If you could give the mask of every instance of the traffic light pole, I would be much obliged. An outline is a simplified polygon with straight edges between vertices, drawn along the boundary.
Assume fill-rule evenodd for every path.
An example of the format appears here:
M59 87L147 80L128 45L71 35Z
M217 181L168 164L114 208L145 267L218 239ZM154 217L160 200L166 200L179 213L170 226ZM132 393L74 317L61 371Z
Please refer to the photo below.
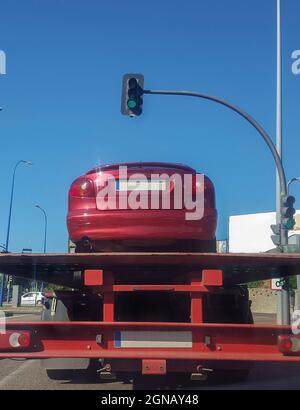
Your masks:
M213 101L226 107L237 113L249 122L258 132L264 140L270 150L275 162L277 170L280 189L280 199L284 198L287 194L287 185L286 178L281 158L271 138L262 126L251 116L234 105L223 99L206 94L188 91L154 90L144 90L143 94L173 95L182 96L188 96L200 98ZM282 317L282 324L286 325L290 324L290 310L289 287L289 280L283 280L282 301L281 311ZM284 246L288 244L288 231L283 226L283 216L281 211L279 218L280 230L280 243L279 248L282 252L284 250ZM280 202L280 209L282 212L282 199Z

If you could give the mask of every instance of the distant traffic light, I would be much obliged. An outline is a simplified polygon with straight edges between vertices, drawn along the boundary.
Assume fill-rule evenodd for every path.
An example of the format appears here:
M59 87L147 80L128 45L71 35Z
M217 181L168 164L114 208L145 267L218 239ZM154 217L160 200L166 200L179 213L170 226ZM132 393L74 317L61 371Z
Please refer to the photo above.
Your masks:
M287 230L291 230L294 228L295 224L294 215L296 211L294 207L295 199L293 196L284 196L282 199L282 205L281 209L282 217L282 224L283 228Z
M281 232L281 225L279 224L274 224L270 226L274 235L271 236L271 238L273 242L276 246L279 246L281 243L281 236L280 238Z
M144 80L144 76L140 74L125 74L123 77L122 90L121 111L123 115L132 116L139 116L142 112Z

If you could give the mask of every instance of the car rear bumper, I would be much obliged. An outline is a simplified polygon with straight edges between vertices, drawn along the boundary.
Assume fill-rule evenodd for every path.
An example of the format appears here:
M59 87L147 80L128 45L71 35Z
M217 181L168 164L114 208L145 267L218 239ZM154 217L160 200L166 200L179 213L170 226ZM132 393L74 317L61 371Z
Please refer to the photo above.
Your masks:
M204 216L198 220L185 220L186 210L155 210L139 211L128 210L101 211L93 210L84 213L76 211L68 213L67 222L70 237L72 241L76 243L80 241L84 238L88 238L92 240L111 240L134 239L159 239L176 240L181 239L210 240L215 238L215 232L217 220L217 212L213 208L205 211Z

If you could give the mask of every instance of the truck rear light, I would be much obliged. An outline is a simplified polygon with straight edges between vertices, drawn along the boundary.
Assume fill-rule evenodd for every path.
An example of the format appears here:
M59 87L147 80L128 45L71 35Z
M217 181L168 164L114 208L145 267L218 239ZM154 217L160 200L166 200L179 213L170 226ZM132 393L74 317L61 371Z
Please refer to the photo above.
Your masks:
M300 337L288 335L286 336L279 336L278 339L278 345L279 351L280 351L285 354L300 354Z
M28 348L30 345L31 339L30 335L31 336L29 331L7 331L6 333L2 334L0 334L0 350L12 350L17 349Z
M95 197L95 190L93 181L89 179L84 177L80 177L72 183L72 184L69 191L69 196L74 197L84 198Z

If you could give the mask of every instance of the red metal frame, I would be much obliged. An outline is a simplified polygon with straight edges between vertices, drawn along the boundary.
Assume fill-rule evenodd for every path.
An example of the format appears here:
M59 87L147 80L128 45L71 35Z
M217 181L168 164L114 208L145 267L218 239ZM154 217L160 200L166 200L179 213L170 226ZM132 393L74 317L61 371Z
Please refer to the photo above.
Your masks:
M110 370L117 372L137 372L147 375L153 374L162 375L171 372L179 372L202 373L202 369L231 368L250 368L253 362L271 362L300 363L300 351L289 351L299 343L291 342L292 330L290 326L203 323L204 296L208 293L224 293L223 282L223 271L213 266L209 269L199 270L198 266L210 266L204 265L190 266L189 271L178 276L184 279L184 283L131 283L130 276L124 269L134 265L135 255L123 255L129 264L122 265L122 273L115 281L115 273L107 266L98 265L103 269L96 269L92 264L84 272L83 279L84 291L101 293L103 300L103 320L91 322L6 322L6 333L0 335L0 358L24 358L35 359L58 358L102 358ZM184 292L190 295L190 323L154 322L116 322L114 311L115 293L126 292ZM122 331L159 332L170 335L174 332L185 332L191 337L187 347L128 347L120 346L118 336ZM15 333L25 335L23 345L13 347L10 342L10 336ZM142 256L142 261L151 261L151 255ZM190 260L189 255L185 254L186 261ZM159 257L152 254L156 262ZM88 262L93 259L86 255ZM169 262L172 255L168 254ZM180 258L180 264L185 262ZM75 265L79 270L81 265Z
M254 325L191 323L164 323L108 322L7 322L7 331L29 332L31 337L30 347L13 351L5 349L1 343L0 358L10 357L39 358L52 358L82 357L116 359L139 359L200 361L239 361L300 362L300 356L285 355L279 351L278 343L281 337L292 334L290 326ZM117 348L114 344L114 332L123 330L154 331L166 330L171 331L191 331L193 336L193 348ZM0 340L5 336L0 335Z
M84 285L87 286L94 286L103 285L103 270L100 270L92 269L90 270L85 270L84 275Z
M97 322L7 322L6 332L27 332L30 336L30 346L12 350L6 348L3 342L5 335L0 335L0 358L10 357L37 358L102 358L110 363L114 363L115 368L122 368L122 363L127 362L124 368L130 369L134 368L145 373L158 374L163 374L168 371L193 371L204 364L215 363L247 363L256 361L271 362L300 362L300 356L285 355L279 348L278 344L283 337L292 335L291 327L287 326L203 323L203 297L205 292L222 292L222 271L216 270L194 271L188 275L190 284L152 284L142 285L114 284L114 273L110 271L94 271L88 270L85 275L85 283L90 285L94 291L101 292L103 299L103 321ZM151 322L114 322L114 292L154 291L164 292L189 292L191 299L191 323ZM127 348L115 346L115 332L128 330L143 331L190 331L192 335L192 346L187 348L152 348Z
M142 360L142 374L148 375L152 374L156 374L165 375L167 372L167 367L166 360L154 360L144 359L146 360Z

